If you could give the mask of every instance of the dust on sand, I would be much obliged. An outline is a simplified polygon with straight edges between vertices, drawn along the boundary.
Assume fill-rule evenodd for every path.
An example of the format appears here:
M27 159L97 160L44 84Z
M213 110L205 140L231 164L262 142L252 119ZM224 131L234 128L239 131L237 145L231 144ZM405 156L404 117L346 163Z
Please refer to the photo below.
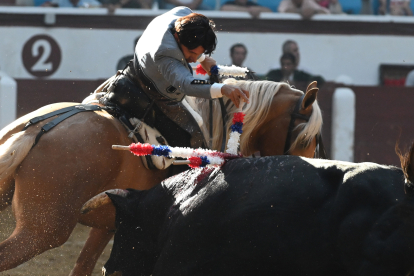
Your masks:
M27 262L11 270L0 272L0 276L65 276L69 275L84 244L88 236L90 228L79 224L75 228L67 242L63 245L61 247L49 250L39 255ZM8 238L15 228L15 221L10 208L8 208L0 213L0 242ZM112 239L105 249L98 261L93 272L92 276L98 276L102 275L101 269L104 264L109 258L113 242Z

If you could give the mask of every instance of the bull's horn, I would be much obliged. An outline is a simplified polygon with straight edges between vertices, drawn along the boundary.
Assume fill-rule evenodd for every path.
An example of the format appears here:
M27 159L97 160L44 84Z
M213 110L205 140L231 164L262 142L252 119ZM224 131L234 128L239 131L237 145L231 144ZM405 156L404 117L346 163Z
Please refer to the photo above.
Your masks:
M81 210L81 214L85 214L104 205L111 203L112 205L112 200L108 197L107 193L114 194L124 197L129 193L127 190L121 189L112 189L101 193L95 196L89 200L82 206Z

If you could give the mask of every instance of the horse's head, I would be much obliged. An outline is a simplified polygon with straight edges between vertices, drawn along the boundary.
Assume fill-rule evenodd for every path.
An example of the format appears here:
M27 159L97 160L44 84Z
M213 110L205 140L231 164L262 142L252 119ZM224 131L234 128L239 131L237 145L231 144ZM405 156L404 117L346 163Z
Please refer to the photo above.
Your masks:
M245 114L243 132L240 138L240 151L245 157L259 151L262 156L280 155L287 154L309 157L313 157L317 144L317 136L321 134L322 120L321 112L316 100L318 89L315 81L308 86L306 93L290 87L288 83L280 83L269 81L247 81L231 79L226 79L224 83L238 86L250 92L250 103L244 105L243 110ZM219 102L213 101L213 134L212 149L221 150L223 127ZM223 98L228 115L226 119L227 138L229 136L233 113L239 112L230 99ZM207 129L210 129L209 110L209 104L202 98L197 105ZM208 131L204 128L204 132L208 138Z
M245 105L243 109L245 116L243 131L241 136L240 147L242 154L246 156L258 151L264 156L288 154L309 157L313 157L316 147L316 137L320 134L322 123L322 119L321 112L316 100L318 90L316 82L311 83L308 87L306 93L292 88L286 83L279 83L268 81L237 81L233 79L227 79L225 83L236 85L250 92L250 103ZM227 123L227 132L230 132L232 113L237 112L236 108L229 99L224 99L226 103L229 119Z

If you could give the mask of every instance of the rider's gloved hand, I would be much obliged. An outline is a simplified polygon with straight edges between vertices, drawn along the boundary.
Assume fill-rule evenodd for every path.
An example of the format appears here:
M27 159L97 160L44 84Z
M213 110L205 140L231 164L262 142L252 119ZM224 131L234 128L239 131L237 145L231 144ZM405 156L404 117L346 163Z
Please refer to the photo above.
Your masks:
M240 87L232 85L224 85L221 87L221 91L222 95L227 97L230 98L236 107L239 108L240 100L241 99L247 103L249 103L249 91L240 88Z

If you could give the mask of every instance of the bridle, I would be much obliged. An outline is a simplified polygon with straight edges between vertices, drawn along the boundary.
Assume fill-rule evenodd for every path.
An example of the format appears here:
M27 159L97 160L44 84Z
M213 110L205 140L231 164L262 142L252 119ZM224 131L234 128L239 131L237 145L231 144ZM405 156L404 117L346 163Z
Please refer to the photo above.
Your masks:
M295 127L295 123L296 119L300 119L305 121L308 122L311 116L312 115L308 115L300 114L299 112L302 102L305 96L305 94L303 94L298 100L296 103L294 110L291 115L291 119L289 124L288 131L285 143L284 150L284 155L289 155L289 151L291 146L291 140L293 131ZM321 133L316 134L316 148L314 157L319 158L326 159L326 152L323 143Z

